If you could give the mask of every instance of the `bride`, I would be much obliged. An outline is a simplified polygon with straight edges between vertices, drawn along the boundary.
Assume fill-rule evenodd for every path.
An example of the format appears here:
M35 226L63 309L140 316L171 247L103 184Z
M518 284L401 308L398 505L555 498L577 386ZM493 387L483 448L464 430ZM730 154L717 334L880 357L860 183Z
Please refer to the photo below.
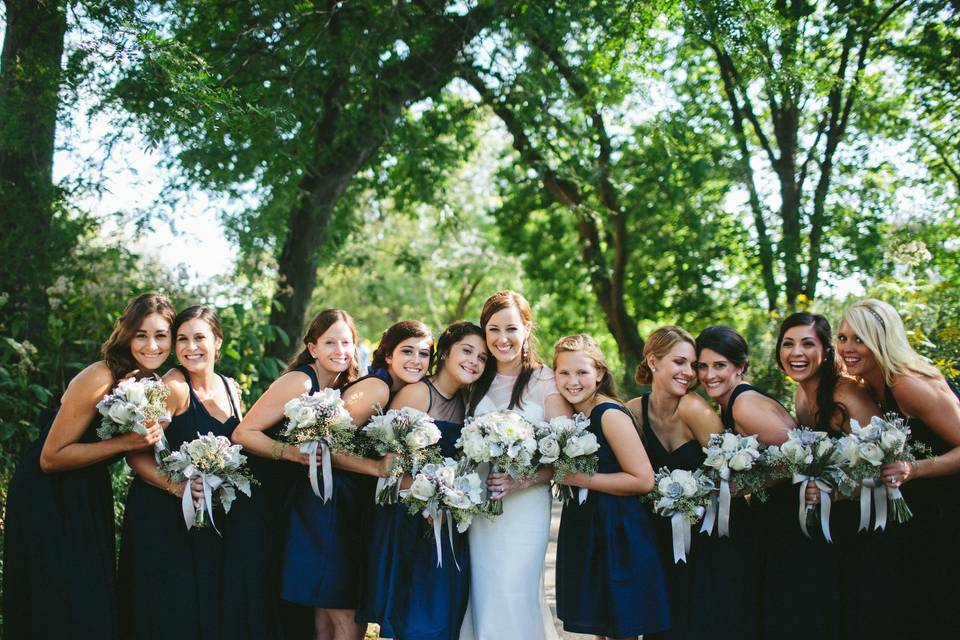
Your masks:
M491 473L487 479L487 489L492 499L503 500L503 514L494 520L475 519L469 530L471 575L470 600L460 634L460 640L554 640L558 638L544 595L543 574L550 527L551 499L548 482L553 473L547 468L526 482L514 482L507 474ZM518 292L501 291L488 298L482 309L481 322L488 348L496 363L495 376L491 366L478 384L471 403L471 416L509 409L534 422L572 413L570 406L558 393L552 371L542 363L532 346L532 314L528 301Z

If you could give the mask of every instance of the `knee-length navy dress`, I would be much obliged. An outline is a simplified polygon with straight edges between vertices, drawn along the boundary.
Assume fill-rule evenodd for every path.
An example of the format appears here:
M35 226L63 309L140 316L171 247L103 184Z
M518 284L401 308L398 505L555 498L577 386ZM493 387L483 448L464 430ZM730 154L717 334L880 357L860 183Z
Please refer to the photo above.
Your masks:
M367 548L361 603L357 613L357 621L381 624L381 636L405 640L457 640L467 604L469 592L469 552L466 533L458 533L454 527L452 547L445 522L441 538L442 566L438 566L437 548L432 530L421 514L409 514L406 504L374 507L371 528L371 545ZM463 425L466 406L461 395L445 398L429 380L423 380L429 389L430 403L427 414L433 417L441 432L440 449L443 456L454 457L460 452L454 447Z
M670 627L667 587L648 512L636 496L616 496L591 490L583 505L575 497L564 505L559 529L556 565L557 617L563 621L564 629L571 632L620 638L664 631ZM591 411L589 428L598 439L599 473L616 473L622 470L604 436L601 424L602 415L608 410L628 412L617 403L601 403Z

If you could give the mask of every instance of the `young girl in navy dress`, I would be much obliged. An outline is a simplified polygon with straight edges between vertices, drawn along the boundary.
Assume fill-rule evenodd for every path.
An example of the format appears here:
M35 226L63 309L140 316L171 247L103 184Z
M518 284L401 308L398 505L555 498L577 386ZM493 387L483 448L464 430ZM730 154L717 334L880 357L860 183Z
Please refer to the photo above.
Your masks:
M660 516L653 517L660 553L667 575L672 626L662 637L680 640L692 640L701 638L749 640L756 637L754 576L743 569L752 562L754 551L747 502L740 497L732 503L731 536L722 538L699 532L699 526L693 527L691 550L685 562L674 562L670 521ZM645 447L655 471L663 467L693 471L701 467L705 456L703 449L712 434L722 432L723 426L716 412L702 397L692 391L697 387L695 342L689 333L679 327L667 326L656 330L645 341L643 362L637 367L636 382L651 386L650 392L626 404L640 422Z
M906 418L911 429L911 438L929 447L933 456L913 462L894 462L882 467L880 477L888 487L900 488L915 517L903 525L899 547L902 566L899 574L886 557L888 571L876 588L875 596L894 606L900 619L899 637L933 638L950 637L955 633L956 624L952 614L960 598L960 588L956 577L960 567L956 546L960 533L960 474L960 392L927 360L914 351L909 342L900 316L889 304L875 299L865 299L851 306L844 314L838 333L838 351L849 373L863 381L884 412L894 412ZM890 601L886 595L901 585Z
M63 638L110 640L121 637L117 627L113 499L108 465L122 455L137 450L150 450L163 434L160 425L149 424L145 435L130 433L101 441L95 433L100 421L96 405L122 378L151 376L162 365L170 353L170 326L176 312L166 298L155 293L145 293L128 304L102 349L104 359L85 368L69 382L55 417L41 432L39 439L26 450L8 487L5 515L3 636L9 640L51 640Z
M323 630L325 639L333 637L332 622L325 611L291 605L280 605L282 555L287 536L291 492L295 485L299 496L304 488L310 492L307 471L310 457L279 439L285 423L283 410L287 402L305 393L316 393L325 388L342 389L359 376L356 346L358 337L353 318L344 310L329 309L319 312L312 321L303 339L303 349L291 361L285 371L256 402L235 430L233 440L243 446L250 466L259 482L250 501L237 500L231 512L232 522L243 532L236 551L246 559L236 564L236 571L246 573L236 579L249 591L246 598L237 598L235 615L241 620L253 618L253 622L274 620L274 624L257 624L243 632L251 640L276 637L278 632L277 616L285 638L313 637L315 627ZM272 613L267 620L248 610L262 608Z
M381 624L381 634L402 640L457 640L469 592L469 556L466 534L454 532L452 549L444 535L439 566L436 545L426 520L419 514L410 514L403 503L376 508L372 525L372 542L367 551L361 610L357 612L360 620ZM407 385L396 394L390 408L410 407L424 412L434 418L441 432L440 449L444 457L456 457L459 452L454 446L463 425L467 390L483 373L488 355L482 329L470 322L458 322L447 328L438 340L435 374L417 383ZM412 480L406 475L402 485L405 489Z
M588 489L587 501L571 500L564 505L559 532L556 563L557 613L567 631L595 635L606 638L635 638L669 629L668 595L649 515L636 497L653 489L654 473L630 413L617 399L613 380L602 354L592 338L583 334L561 338L555 345L554 365L557 388L576 411L590 417L590 428L600 444L598 473L591 476L579 473L569 474L563 480L564 484Z
M138 640L169 637L169 624L175 622L182 638L221 638L221 621L231 613L223 609L223 538L212 527L186 529L180 499L184 491L191 491L195 504L204 494L199 477L189 485L176 483L158 469L153 452L139 452L126 457L135 474L126 502L120 552L121 617L123 637ZM180 365L163 376L170 393L166 404L173 417L165 433L171 451L203 434L211 433L229 438L240 419L239 391L234 382L215 372L215 364L223 343L223 334L216 314L208 307L192 306L179 313L172 326L176 355ZM222 510L214 516L225 538L232 533L226 528ZM159 598L157 584L169 586Z

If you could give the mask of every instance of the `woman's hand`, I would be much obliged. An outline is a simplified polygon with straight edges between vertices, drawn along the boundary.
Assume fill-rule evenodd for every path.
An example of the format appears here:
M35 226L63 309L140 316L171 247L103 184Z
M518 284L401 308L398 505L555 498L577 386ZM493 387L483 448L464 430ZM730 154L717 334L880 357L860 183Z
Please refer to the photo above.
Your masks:
M192 496L195 509L200 509L201 503L204 497L203 482L202 478L200 476L196 476L191 480L190 485L191 496Z
M376 462L377 475L380 477L390 477L393 473L393 464L396 454L392 453L388 453Z
M407 490L411 487L413 482L413 478L408 474L404 474L400 481L400 491Z
M909 462L903 461L895 461L881 466L880 476L881 480L887 487L896 488L903 484L911 478L915 468Z
M508 473L489 473L487 480L487 487L490 499L495 500L500 500L513 491L521 489L526 486L521 482L515 481Z
M159 422L155 421L150 421L145 424L146 434L141 434L134 432L129 432L119 437L125 445L127 451L134 451L152 448L156 443L160 441L163 434L163 429Z
M293 445L286 445L283 449L280 459L291 462L298 463L305 466L309 466L310 462L310 454L301 452L297 446ZM318 457L320 453L318 450Z
M805 491L805 501L808 506L817 506L820 502L820 492L819 488L815 482L808 482Z

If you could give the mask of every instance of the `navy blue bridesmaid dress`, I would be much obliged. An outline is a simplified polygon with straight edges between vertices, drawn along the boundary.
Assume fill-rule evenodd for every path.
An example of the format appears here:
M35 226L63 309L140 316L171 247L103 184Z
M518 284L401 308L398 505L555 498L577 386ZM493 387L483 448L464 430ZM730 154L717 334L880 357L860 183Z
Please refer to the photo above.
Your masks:
M364 533L373 503L376 481L374 477L333 468L333 497L326 503L313 493L305 467L301 467L301 476L294 485L287 529L281 581L281 598L287 602L309 607L331 609L356 609L359 605L365 541L370 537ZM385 369L377 369L345 386L342 391L343 396L352 385L369 378L376 378L391 388L393 382Z
M187 529L183 519L180 498L135 477L129 489L123 522L119 566L119 588L123 639L128 640L166 640L173 634L180 640L215 640L226 637L222 632L224 619L239 612L223 607L224 592L225 540L229 535L228 520L221 509L215 510L215 522L223 537L208 523L207 527ZM190 388L190 401L187 410L172 419L165 433L171 450L176 450L184 443L211 432L229 438L240 420L227 379L220 375L231 403L231 415L223 422L210 415L194 392L187 372L181 369ZM235 505L245 500L247 496L238 495Z
M616 496L591 490L583 505L575 498L567 502L563 509L559 531L556 564L557 615L566 631L620 638L651 634L670 628L667 587L648 512L636 496ZM603 434L601 419L604 412L610 410L628 412L621 405L607 402L597 405L590 413L590 428L600 443L598 473L614 473L622 471Z
M469 552L466 533L461 534L453 530L453 544L451 548L446 522L444 524L441 539L442 566L438 567L437 549L432 529L421 514L410 514L403 503L395 505L382 505L374 508L371 526L371 542L366 551L361 606L357 613L357 621L381 624L381 636L405 640L457 640L465 612L469 593ZM430 405L427 412L435 421L441 432L440 449L443 457L456 457L459 452L455 446L463 425L466 406L461 395L445 398L429 380L423 380L429 389Z
M42 430L39 439L24 452L8 488L5 516L4 565L3 637L9 640L57 640L64 638L83 640L110 640L118 637L114 563L115 557L113 497L107 461L68 471L45 473L39 468L40 453L53 421L51 415ZM96 430L101 423L98 415L85 430L79 442L90 443L98 441Z
M670 520L652 513L654 529L667 578L672 627L660 637L676 640L696 640L702 638L717 640L750 640L757 637L758 625L755 585L755 532L754 513L744 498L733 498L731 506L730 537L700 533L700 524L692 526L691 547L686 563L674 563ZM662 444L651 425L649 415L649 394L644 394L641 399L645 448L655 472L663 467L693 471L700 468L706 456L697 440L689 440L670 452Z

